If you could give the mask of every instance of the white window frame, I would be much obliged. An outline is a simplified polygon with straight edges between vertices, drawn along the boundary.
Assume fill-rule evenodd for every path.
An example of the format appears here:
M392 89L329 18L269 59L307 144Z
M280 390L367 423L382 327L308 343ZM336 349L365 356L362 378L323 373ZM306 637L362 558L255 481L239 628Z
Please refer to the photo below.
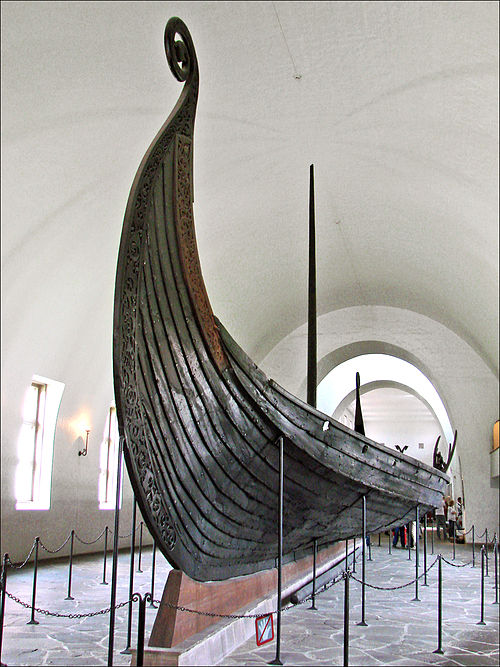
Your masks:
M23 420L18 439L18 465L16 473L16 510L50 510L54 443L58 415L65 384L39 375L33 375L31 383L25 395L23 406ZM30 393L35 386L38 390L35 414L26 415ZM26 494L26 483L30 484L30 490Z

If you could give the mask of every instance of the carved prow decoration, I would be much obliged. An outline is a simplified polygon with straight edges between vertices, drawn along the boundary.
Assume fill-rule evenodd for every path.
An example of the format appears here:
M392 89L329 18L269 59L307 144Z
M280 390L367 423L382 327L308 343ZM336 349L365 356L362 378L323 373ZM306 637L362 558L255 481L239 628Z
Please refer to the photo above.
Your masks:
M450 443L449 446L448 454L448 458L443 471L446 473L448 470L452 461L455 452L457 441L457 430L455 430L453 444Z
M446 473L450 466L455 452L457 441L457 430L455 430L453 444L449 443L448 454L447 461L445 462L443 457L438 448L441 436L438 436L434 447L433 458L433 466L438 469Z

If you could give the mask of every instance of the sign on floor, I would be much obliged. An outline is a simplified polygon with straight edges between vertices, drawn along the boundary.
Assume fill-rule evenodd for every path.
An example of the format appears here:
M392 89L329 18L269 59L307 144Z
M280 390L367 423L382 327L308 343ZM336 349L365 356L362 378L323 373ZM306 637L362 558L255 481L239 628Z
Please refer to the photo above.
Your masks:
M272 641L274 637L273 616L272 614L266 614L256 619L256 642L258 646L266 643Z

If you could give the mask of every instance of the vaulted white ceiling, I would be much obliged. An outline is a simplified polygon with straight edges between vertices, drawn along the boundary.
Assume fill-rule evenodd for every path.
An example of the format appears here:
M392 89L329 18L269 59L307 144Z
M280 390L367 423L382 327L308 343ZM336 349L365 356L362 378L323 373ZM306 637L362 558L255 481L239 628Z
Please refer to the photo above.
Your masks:
M2 231L4 355L21 356L25 349L50 349L61 358L61 369L70 369L81 340L94 340L96 360L109 368L114 277L122 220L130 185L143 154L182 90L167 68L163 46L163 29L170 16L180 16L191 30L200 65L200 93L195 140L195 218L204 277L215 313L256 361L306 320L308 168L315 163L318 270L318 314L358 305L386 305L413 310L441 322L467 341L493 370L498 369L498 170L497 166L498 4L491 2L2 2L2 58L3 202Z

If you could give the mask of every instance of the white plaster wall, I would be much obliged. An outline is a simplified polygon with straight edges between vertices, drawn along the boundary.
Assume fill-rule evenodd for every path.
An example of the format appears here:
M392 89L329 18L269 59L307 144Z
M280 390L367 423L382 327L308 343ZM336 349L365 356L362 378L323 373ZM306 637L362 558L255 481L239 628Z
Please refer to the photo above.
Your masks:
M417 366L431 381L440 395L447 410L453 429L458 429L457 460L451 471L457 478L458 455L461 459L466 503L466 525L476 525L476 534L483 532L486 527L491 534L498 531L498 478L492 481L490 473L490 451L492 443L493 424L498 418L498 379L478 354L456 334L436 321L408 310L382 306L364 306L343 309L325 314L318 318L318 365L323 367L323 377L330 369L325 364L332 352L349 345L350 357L366 352L366 344L376 347L399 348L401 357ZM267 374L291 392L304 398L307 340L307 325L304 324L286 337L264 358L260 365Z
M364 418L365 432L368 437L378 442L383 442L388 446L394 447L397 443L401 446L409 445L405 453L421 460L427 464L432 465L433 450L437 435L442 435L441 427L435 416L428 413L428 419L416 421L414 420L389 418L379 419ZM424 443L424 448L419 450L419 443ZM419 400L415 397L414 402Z
M61 339L55 349L33 339L33 346L26 345L26 331L17 336L5 335L12 355L3 357L2 380L2 404L1 535L0 551L8 553L14 562L22 560L28 552L35 536L39 536L44 544L51 549L58 547L73 528L86 542L96 538L106 525L113 529L114 511L98 509L99 451L110 402L113 398L111 378L110 355L104 358L99 355L101 346L88 344L73 345ZM67 383L62 397L55 437L51 503L50 510L16 510L14 486L17 463L17 438L21 424L21 412L25 391L34 372ZM91 430L87 457L77 456L84 442L76 437L70 422L83 411L87 413ZM122 509L120 515L120 534L124 535L130 532L132 513L132 492L126 471L124 476ZM76 554L102 550L104 543L102 538L95 546L86 546L75 541L74 550ZM64 351L72 354L74 375L62 370L61 366L66 362ZM144 530L144 544L152 543L149 533ZM130 544L130 539L120 540L120 548ZM67 555L70 549L68 544L58 555ZM40 549L40 559L49 556ZM8 327L4 325L4 331L9 334ZM138 511L137 522L142 519Z

